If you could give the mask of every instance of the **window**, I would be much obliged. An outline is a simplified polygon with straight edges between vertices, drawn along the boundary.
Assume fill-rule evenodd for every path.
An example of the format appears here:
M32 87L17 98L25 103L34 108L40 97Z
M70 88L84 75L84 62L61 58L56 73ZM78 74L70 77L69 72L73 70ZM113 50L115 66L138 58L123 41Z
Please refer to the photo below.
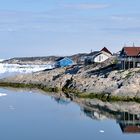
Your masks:
M99 56L99 61L101 61L101 56Z

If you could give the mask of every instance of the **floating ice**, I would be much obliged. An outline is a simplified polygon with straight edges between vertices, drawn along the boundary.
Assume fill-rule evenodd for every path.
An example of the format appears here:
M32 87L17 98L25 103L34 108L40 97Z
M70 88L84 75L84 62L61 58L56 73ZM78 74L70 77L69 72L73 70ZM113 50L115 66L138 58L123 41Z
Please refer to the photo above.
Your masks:
M35 72L47 69L53 69L54 68L54 64L39 65L24 65L14 64L0 63L0 71L1 75L3 73L9 73L7 72L12 73L12 72L23 73L28 73Z
M5 96L6 96L8 95L4 93L0 93L0 97Z
M103 130L98 131L101 133L102 133L106 132Z

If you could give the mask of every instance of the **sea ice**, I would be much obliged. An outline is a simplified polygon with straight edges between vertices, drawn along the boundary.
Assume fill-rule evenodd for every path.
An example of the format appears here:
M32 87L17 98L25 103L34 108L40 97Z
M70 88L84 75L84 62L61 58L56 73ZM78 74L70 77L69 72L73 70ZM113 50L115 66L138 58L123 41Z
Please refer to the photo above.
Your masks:
M5 96L6 96L8 95L4 93L0 93L0 97Z
M104 130L100 130L100 133L104 133L105 131Z

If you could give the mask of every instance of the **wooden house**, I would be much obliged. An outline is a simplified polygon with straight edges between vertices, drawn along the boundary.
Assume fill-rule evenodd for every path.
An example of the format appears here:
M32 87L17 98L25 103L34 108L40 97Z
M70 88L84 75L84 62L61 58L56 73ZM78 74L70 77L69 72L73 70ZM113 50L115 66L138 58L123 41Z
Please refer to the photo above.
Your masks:
M119 60L121 64L121 68L123 69L136 68L140 67L140 47L136 47L132 46L134 47L124 47L121 51L119 58Z
M112 55L112 54L105 46L102 50L93 52L87 55L85 59L85 62L96 63L101 63L105 61L111 57Z
M97 63L99 63L103 62L108 59L112 56L112 54L105 46L100 52L99 50L99 54L98 52L93 58L93 61Z
M123 112L120 119L116 122L118 122L123 133L140 133L140 115L138 114L132 114L127 112Z

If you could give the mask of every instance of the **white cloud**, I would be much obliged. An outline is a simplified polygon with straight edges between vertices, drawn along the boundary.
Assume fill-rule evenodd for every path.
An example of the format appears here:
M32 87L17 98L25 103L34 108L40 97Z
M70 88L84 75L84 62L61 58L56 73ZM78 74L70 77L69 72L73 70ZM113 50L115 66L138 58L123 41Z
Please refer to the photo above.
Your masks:
M81 4L67 4L63 6L67 8L80 9L86 10L91 9L102 9L106 8L110 6L109 4L88 4L85 3Z
M133 17L123 16L112 16L111 19L117 21L131 21L135 19Z

